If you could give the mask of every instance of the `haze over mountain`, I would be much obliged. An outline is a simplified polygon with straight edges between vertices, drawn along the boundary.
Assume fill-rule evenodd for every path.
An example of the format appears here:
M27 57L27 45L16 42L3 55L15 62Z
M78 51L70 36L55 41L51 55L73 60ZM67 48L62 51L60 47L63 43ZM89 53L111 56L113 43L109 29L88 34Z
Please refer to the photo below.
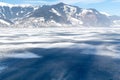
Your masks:
M110 26L114 24L117 25L119 24L120 18L119 16L111 16L106 14L102 12L100 12L95 9L91 8L87 9L83 9L76 6L69 5L61 2L61 3L56 4L52 5L35 6L27 5L15 5L4 3L1 2L0 9L0 26L7 27L5 26L18 27L33 27L50 26Z

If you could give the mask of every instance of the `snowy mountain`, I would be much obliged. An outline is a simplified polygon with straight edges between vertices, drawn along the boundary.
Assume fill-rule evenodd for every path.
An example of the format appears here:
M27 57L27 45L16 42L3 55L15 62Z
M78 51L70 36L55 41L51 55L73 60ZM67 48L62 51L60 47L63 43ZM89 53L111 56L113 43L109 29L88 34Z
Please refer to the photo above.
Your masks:
M106 26L110 26L112 23L111 18L107 15L104 14L100 12L95 9L83 9L76 6L68 5L69 4L60 3L53 5L44 5L40 7L40 6L37 7L29 5L15 5L4 3L0 3L0 24L11 25L16 27L19 26L28 27L33 27L50 26L67 26L65 25L74 26Z
M10 23L2 19L0 19L0 27L6 27L10 25Z
M40 17L44 17L45 21L49 21L52 20L56 22L64 24L65 22L65 24L78 25L93 26L109 26L110 22L109 18L106 16L98 12L97 10L93 9L83 9L75 6L67 5L69 4L60 3L58 4L49 6L47 5L41 7L34 12L30 17L36 17L36 18Z
M15 5L7 4L3 3L5 4L0 5L0 18L12 20L19 18L23 18L27 16L32 12L34 11L34 7L30 6L21 6L23 5L19 6L21 5Z
M118 16L112 15L114 16L110 16L110 18L114 26L120 26L120 16Z
M0 27L4 25L7 25L5 26L9 25L10 27L11 24L15 24L15 21L19 19L22 19L28 16L29 16L29 13L30 15L33 11L37 10L35 9L37 8L30 5L15 5L6 3L0 2Z

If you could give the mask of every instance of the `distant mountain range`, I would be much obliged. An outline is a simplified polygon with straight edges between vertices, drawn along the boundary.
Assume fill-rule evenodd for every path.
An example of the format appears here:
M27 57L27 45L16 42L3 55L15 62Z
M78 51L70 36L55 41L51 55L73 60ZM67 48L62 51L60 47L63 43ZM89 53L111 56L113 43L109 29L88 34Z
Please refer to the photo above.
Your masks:
M120 25L120 17L118 16L111 16L98 11L95 9L89 8L91 9L83 9L76 6L68 5L69 4L60 3L53 5L34 6L28 5L14 5L0 2L0 27L37 27L60 26L107 26Z

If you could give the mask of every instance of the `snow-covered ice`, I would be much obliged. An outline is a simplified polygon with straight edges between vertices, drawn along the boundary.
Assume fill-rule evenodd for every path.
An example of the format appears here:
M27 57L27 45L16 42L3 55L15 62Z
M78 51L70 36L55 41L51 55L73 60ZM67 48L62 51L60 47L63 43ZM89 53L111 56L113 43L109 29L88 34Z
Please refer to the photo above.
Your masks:
M96 54L95 52L91 53L95 55L109 56L115 58L120 58L119 49L116 48L120 46L119 39L120 39L119 36L120 35L119 28L109 28L111 29L105 28L97 28L99 29L93 28L58 28L44 28L30 29L22 28L24 29L17 28L15 29L1 29L0 36L0 54L6 56L4 55L8 55L7 53L8 51L8 53L12 51L21 49L36 48L76 48L80 49L85 48L93 48L96 50ZM86 53L84 54L88 54L90 53Z
M0 80L37 80L35 79L42 80L95 80L97 79L102 80L120 80L119 76L120 58L120 29L118 28L87 28L89 27L83 28L76 28L78 27L70 28L66 27L67 28L15 28L1 28L0 35Z

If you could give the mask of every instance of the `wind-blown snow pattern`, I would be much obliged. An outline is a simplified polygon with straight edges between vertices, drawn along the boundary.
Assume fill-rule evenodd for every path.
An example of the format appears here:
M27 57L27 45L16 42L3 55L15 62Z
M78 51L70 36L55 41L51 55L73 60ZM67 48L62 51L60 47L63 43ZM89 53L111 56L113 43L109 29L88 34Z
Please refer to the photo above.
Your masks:
M5 25L9 25L11 24L7 22L1 19L0 18L0 23L7 24Z
M120 36L120 29L118 28L87 28L78 28L74 27L76 28L22 28L24 29L16 28L12 29L6 28L1 28L0 35L0 80L97 80L120 80L120 76L119 78L120 72Z

